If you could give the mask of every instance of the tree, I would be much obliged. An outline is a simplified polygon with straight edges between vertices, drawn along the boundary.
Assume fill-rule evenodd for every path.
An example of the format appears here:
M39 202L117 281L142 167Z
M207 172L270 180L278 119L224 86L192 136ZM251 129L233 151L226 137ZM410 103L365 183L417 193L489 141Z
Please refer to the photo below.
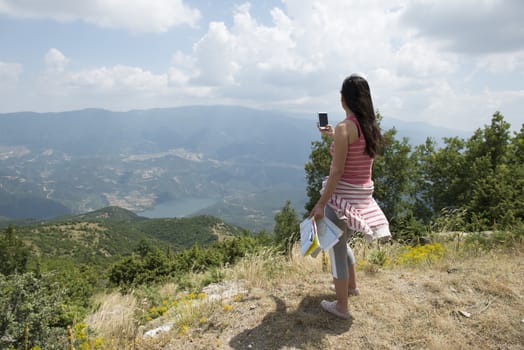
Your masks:
M464 176L467 186L465 205L478 228L504 228L523 220L523 184L521 156L519 149L520 144L517 133L514 141L510 138L510 124L505 122L501 112L495 112L492 117L491 124L477 130L467 143L467 149L464 155L469 169L468 176Z
M374 196L389 220L395 220L405 215L411 208L410 201L413 196L413 180L414 168L413 161L410 157L411 151L411 147L407 138L398 141L395 137L397 133L396 129L392 128L384 133L382 149L380 155L374 160L373 171L373 180L375 185Z
M416 162L420 175L416 184L416 192L420 199L419 204L423 203L433 218L439 214L443 208L453 208L462 207L466 200L464 195L466 190L467 182L464 181L464 177L467 172L465 165L464 150L465 144L463 140L456 137L443 139L445 146L435 151L434 147L431 143L420 147L416 153Z
M287 201L285 205L280 212L275 215L275 226L274 228L275 240L277 244L287 256L291 254L293 245L298 241L300 237L299 226L299 222L296 215L295 210L291 206L290 201Z
M523 215L523 193L522 146L518 133L513 141L509 132L510 126L499 112L495 112L492 118L491 124L476 130L472 137L465 141L457 138L444 138L445 147L433 152L430 144L417 149L417 167L421 175L416 187L417 196L420 200L417 207L419 210L424 205L435 219L443 209L460 209L459 212L466 211L466 223L470 229L485 229L506 227L522 221Z
M170 263L162 250L145 240L141 240L135 250L135 253L130 256L124 257L112 265L109 270L109 281L114 285L125 287L147 283L151 283L160 281L166 278L170 273Z
M509 132L510 124L504 121L504 116L499 112L495 112L492 117L491 124L483 129L477 129L473 136L467 141L467 151L465 155L468 163L473 163L476 158L482 157L486 157L490 168L494 171L498 165L507 163L509 154L510 134Z
M118 286L127 287L140 284L142 282L141 279L147 272L144 267L142 261L135 255L122 258L117 262L112 265L109 269L108 277L111 284Z
M0 238L0 260L3 264L0 264L0 273L7 275L26 272L26 267L29 254L29 250L23 242L15 236L15 228L13 225L9 225L6 230L4 237Z
M61 306L62 314L62 318L57 322L60 326L65 327L86 316L92 306L92 297L95 292L101 290L105 283L101 278L102 268L92 264L80 264L73 259L55 258L49 258L44 260L43 271L51 271L54 273L47 275L48 282L60 287L64 289L63 302ZM34 274L38 278L44 275L36 273Z
M434 216L431 193L433 184L432 178L430 177L429 168L430 160L435 152L435 143L434 139L428 137L424 144L416 146L411 156L413 163L415 175L413 181L413 194L413 216L424 223L428 223Z
M521 127L520 132L516 132L514 138L511 140L509 152L509 164L512 180L513 178L512 185L514 189L512 198L506 199L514 203L514 210L516 219L521 222L524 222L524 123Z
M150 242L145 239L141 239L138 244L137 249L136 247L135 251L139 256L142 260L150 253L154 251L154 247L153 246Z
M320 197L320 191L322 187L322 182L324 181L325 177L329 175L331 160L330 152L331 138L323 135L321 141L313 141L311 144L312 150L309 156L309 161L305 166L307 185L307 195L309 199L305 206L306 212L305 216L311 211Z
M522 167L524 164L524 123L521 127L520 132L516 132L514 137L511 141L509 153L510 153L509 157L509 161L512 166L518 167Z

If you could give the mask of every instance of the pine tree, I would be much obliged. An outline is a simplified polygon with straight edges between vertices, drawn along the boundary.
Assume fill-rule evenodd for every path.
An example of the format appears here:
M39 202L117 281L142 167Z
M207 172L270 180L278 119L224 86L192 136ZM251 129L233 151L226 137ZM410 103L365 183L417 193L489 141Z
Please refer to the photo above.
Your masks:
M295 210L291 206L290 201L287 201L285 205L280 212L275 215L275 226L274 228L275 240L280 249L284 252L283 253L289 256L291 254L293 245L298 241L300 237L299 228L299 222Z
M0 273L6 275L17 274L21 274L25 272L29 253L29 251L24 242L15 236L15 228L13 225L9 225L6 230L4 237L0 238L0 261L3 261L0 265Z

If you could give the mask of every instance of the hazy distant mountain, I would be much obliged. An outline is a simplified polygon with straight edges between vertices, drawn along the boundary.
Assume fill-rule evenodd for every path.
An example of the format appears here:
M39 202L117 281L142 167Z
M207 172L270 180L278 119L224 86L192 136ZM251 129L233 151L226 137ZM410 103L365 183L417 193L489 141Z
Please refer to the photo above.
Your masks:
M320 138L315 126L316 114L312 112L311 117L278 111L267 111L231 106L193 106L177 108L116 112L94 109L56 113L35 113L27 112L0 114L0 216L16 218L24 217L45 218L70 213L81 213L112 205L123 207L137 212L164 203L174 203L173 207L168 206L167 212L177 217L176 205L189 205L189 212L211 214L252 229L270 228L275 213L289 199L300 213L306 201L304 167L311 149L311 142ZM406 123L385 118L382 123L383 130L395 126L399 137L407 137L415 144L423 143L427 136L440 140L444 136L464 136L461 132L435 127L422 123ZM192 207L193 203L209 203L204 207Z
M318 135L314 127L314 122L293 118L284 112L262 111L238 107L216 106L212 107L202 106L167 109L158 109L142 111L116 112L93 109L69 112L37 114L33 113L22 113L0 114L0 146L25 146L33 151L38 152L48 149L58 150L76 156L83 156L144 153L160 152L176 148L184 148L197 152L203 152L207 157L222 160L246 156L250 158L271 161L285 161L303 159L308 150L303 147Z
M442 138L447 137L457 137L465 139L470 137L472 133L462 130L457 130L450 128L439 127L423 122L408 122L390 118L386 118L381 122L382 129L387 130L394 127L397 131L398 138L407 137L412 145L416 145L423 144L428 137L432 138L436 141L438 145L443 145L443 141Z
M105 110L93 109L55 113L39 113L25 112L0 114L0 146L25 146L36 152L52 148L73 155L90 155L164 151L171 148L184 147L192 150L204 152L211 157L223 159L249 153L249 157L258 156L272 160L289 158L294 159L309 153L302 146L319 137L315 125L315 112L309 120L303 115L278 111L265 111L232 106L192 106L168 109L141 110L125 112L113 112ZM406 136L415 144L422 143L428 136L438 139L445 136L465 136L463 131L437 127L421 122L413 123L384 118L382 125L384 130L395 126L400 136ZM279 151L274 153L260 152L260 148Z

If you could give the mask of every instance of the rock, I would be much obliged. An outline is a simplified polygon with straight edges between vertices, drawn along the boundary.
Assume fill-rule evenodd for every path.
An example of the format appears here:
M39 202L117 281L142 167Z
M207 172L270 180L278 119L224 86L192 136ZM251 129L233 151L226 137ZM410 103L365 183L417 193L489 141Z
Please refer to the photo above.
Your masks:
M167 332L170 331L173 325L171 324L166 324L148 331L144 333L144 337L154 337L163 332Z
M238 281L226 281L223 282L211 284L203 288L202 292L205 293L209 300L217 300L229 298L233 297L239 294L246 294L247 290L242 287L242 283Z
M470 318L471 316L471 314L470 313L466 311L460 310L459 313L463 316L467 318Z

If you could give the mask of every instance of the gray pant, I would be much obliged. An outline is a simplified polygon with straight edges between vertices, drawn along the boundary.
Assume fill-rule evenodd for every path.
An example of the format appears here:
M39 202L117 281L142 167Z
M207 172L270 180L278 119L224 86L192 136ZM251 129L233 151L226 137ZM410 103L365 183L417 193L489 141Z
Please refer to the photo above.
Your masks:
M338 243L329 251L333 277L337 279L349 279L348 266L355 265L355 258L352 249L347 243L349 236L349 229L345 221L338 218L335 212L330 206L325 206L325 216L337 225L343 232Z

